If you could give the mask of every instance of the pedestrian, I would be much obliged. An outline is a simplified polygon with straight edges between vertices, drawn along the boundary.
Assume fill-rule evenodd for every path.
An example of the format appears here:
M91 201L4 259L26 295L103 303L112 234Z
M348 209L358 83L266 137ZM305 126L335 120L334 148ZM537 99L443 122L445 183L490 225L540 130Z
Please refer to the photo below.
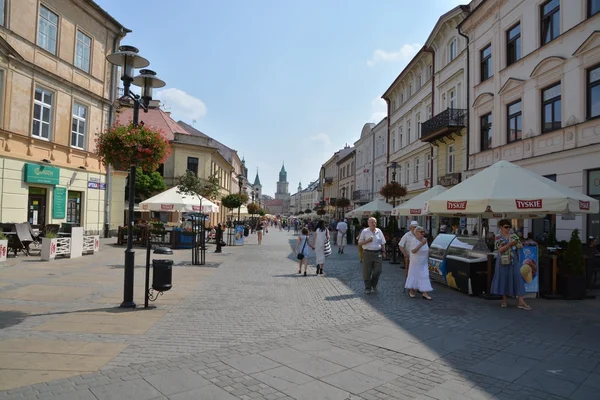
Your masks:
M309 247L315 249L308 243L309 239L308 234L308 229L302 228L302 234L298 238L295 250L295 252L299 261L299 267L298 274L302 274L302 265L304 265L304 276L307 276L308 259L309 251Z
M413 234L407 239L406 244L411 254L410 259L410 267L405 284L405 289L409 289L409 297L415 298L415 290L421 291L423 299L432 300L428 293L433 290L429 276L429 248L425 234L424 227L418 226L413 229Z
M507 308L507 296L515 296L518 300L518 308L531 311L531 307L524 301L525 290L524 281L521 275L520 270L519 250L522 246L518 236L510 231L512 225L509 219L502 219L497 223L501 230L495 237L495 248L498 252L496 259L495 271L491 287L491 293L502 296L501 308Z
M339 255L344 253L344 249L346 242L346 235L348 228L348 224L343 220L339 220L341 221L337 223L336 229L338 233L337 236L338 251Z
M316 226L316 229L313 240L313 244L312 246L315 252L316 258L316 269L317 267L316 275L323 275L323 270L325 259L325 246L326 242L330 240L330 235L324 220L319 220Z
M406 249L409 239L415 238L414 231L418 225L417 221L414 220L410 222L409 231L404 234L401 239L398 245L400 250L404 256L405 268L408 271L409 266L410 252Z
M386 256L385 246L386 242L384 235L380 229L376 227L377 222L376 218L372 217L368 219L368 227L361 232L359 239L359 243L363 248L363 254L362 269L363 279L365 286L365 293L369 294L377 291L377 286L382 266L382 258Z
M263 231L265 224L263 220L261 219L260 218L257 222L256 228L258 243L258 245L261 245L263 236Z

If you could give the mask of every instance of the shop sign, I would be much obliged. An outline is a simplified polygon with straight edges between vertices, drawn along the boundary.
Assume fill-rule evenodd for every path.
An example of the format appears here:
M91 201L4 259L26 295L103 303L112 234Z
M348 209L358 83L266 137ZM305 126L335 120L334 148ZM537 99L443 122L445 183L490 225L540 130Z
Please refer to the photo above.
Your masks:
M442 186L452 186L456 185L461 182L461 173L450 173L452 174L447 174L438 178L438 184Z
M94 189L105 190L106 188L106 184L102 182L88 181L88 188L90 189Z
M588 174L589 187L588 190L588 195L593 196L595 196L600 195L600 170L596 170L594 171L590 171Z
M543 200L541 199L529 200L523 200L515 199L515 202L516 208L520 210L525 209L539 209L543 208Z
M38 183L52 185L58 185L60 176L60 169L56 167L50 166L27 163L26 162L24 172L24 181L30 183Z
M63 187L55 187L53 191L53 205L52 209L53 213L52 215L54 219L64 219L66 216L66 209L67 189Z

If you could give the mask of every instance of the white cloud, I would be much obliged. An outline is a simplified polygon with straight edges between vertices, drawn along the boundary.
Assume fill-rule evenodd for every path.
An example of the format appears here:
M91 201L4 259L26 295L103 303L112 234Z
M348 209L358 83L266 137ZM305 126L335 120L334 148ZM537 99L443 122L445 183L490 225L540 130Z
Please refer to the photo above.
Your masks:
M387 116L387 103L382 98L378 97L372 100L371 105L371 111L370 122L377 123Z
M330 145L332 144L331 140L328 135L324 133L319 133L321 134L314 135L309 137L309 141L312 142L320 144L325 147Z
M206 115L207 111L205 103L201 100L177 88L169 88L156 92L155 99L160 100L163 109L172 113L175 120L182 120L189 123L192 123L201 119Z
M367 62L368 67L373 67L379 63L386 62L407 62L421 49L422 45L417 43L412 44L405 44L397 51L388 52L380 49L376 49L373 53L372 57Z

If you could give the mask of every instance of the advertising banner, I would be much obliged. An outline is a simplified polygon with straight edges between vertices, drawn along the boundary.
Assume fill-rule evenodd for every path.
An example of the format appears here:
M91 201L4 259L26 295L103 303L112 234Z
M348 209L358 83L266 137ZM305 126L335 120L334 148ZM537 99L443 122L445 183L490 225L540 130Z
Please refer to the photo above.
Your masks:
M235 230L235 245L243 245L244 243L244 226L242 225L236 225Z
M521 275L525 283L525 289L527 293L538 293L539 291L538 255L538 248L536 244L531 245L524 245L522 249L520 249L520 256L521 264L520 269Z

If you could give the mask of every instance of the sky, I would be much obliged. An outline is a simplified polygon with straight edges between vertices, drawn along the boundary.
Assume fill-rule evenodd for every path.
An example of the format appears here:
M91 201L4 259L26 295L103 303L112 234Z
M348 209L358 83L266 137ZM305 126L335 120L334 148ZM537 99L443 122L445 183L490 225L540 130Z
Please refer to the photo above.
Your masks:
M153 95L176 120L182 120L235 150L246 160L249 179L253 182L258 170L264 194L274 195L281 165L285 163L290 193L295 193L300 181L303 188L318 178L320 167L338 150L357 141L365 123L378 122L386 116L386 106L381 96L423 44L440 16L459 4L468 4L468 0L370 0L146 0L142 2L130 0L95 0L98 4L132 32L120 44L137 46L141 55L150 61L150 67L168 84Z

